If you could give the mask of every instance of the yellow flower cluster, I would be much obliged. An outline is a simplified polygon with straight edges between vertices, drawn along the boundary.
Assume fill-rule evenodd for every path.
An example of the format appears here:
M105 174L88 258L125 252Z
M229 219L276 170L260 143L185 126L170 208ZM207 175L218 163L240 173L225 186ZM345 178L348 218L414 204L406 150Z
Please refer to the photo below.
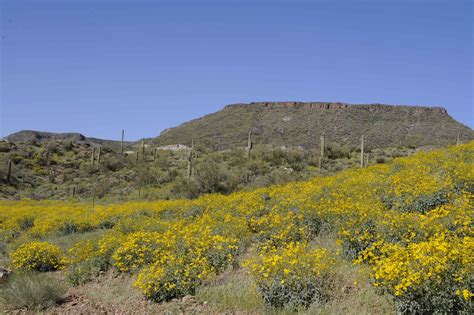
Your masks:
M134 270L144 265L152 262L158 256L164 245L162 239L162 234L155 232L136 232L127 235L125 239L114 253L112 257L115 267L121 271L126 272Z
M102 268L113 266L119 271L140 273L136 284L149 298L163 300L190 292L207 276L216 275L235 263L245 248L253 276L262 286L268 285L273 297L266 300L271 304L307 304L311 300L306 296L322 296L320 279L316 271L321 270L318 260L332 265L325 250L312 248L307 243L325 231L338 232L337 248L344 257L372 267L374 282L380 289L393 295L399 306L399 311L432 311L438 308L447 312L464 311L473 291L471 279L473 258L471 244L474 233L474 141L463 145L427 152L420 152L410 158L397 158L393 162L360 169L346 170L334 176L237 193L227 196L212 194L193 200L176 200L126 203L94 206L77 202L51 201L0 201L0 241L9 244L7 248L15 248L32 240L51 239L68 234L96 230L100 239L82 241L69 250L73 264L98 258ZM297 293L289 293L293 287L311 287L304 279L313 279L320 287ZM33 256L34 248L23 249L20 257ZM291 269L292 256L302 260L297 269ZM292 295L291 302L277 292ZM258 263L264 264L264 270L255 269ZM13 259L12 264L25 265Z
M153 257L154 261L150 266L142 270L139 274L135 286L142 290L147 297L156 301L162 301L188 294L192 294L197 285L203 280L210 275L215 275L227 269L233 262L238 252L238 243L237 239L220 235L212 235L208 229L199 232L192 227L184 227L175 233L167 233L161 237L166 240L166 250L156 251L148 257Z
M146 297L158 302L169 300L173 298L189 294L193 294L195 289L203 279L213 273L205 257L195 257L191 255L175 255L165 254L153 264L139 273L138 278L134 284L138 288L144 293Z
M413 243L405 247L393 244L387 244L381 247L382 258L375 260L373 267L376 286L382 286L392 291L395 296L400 296L411 290L421 290L423 286L437 286L441 285L445 286L448 282L456 283L460 286L466 288L468 278L474 271L471 259L474 252L474 240L472 237L456 238L449 237L445 235L441 235L424 242ZM428 288L432 291L435 288Z
M94 257L97 253L97 247L95 243L91 240L83 240L85 241L80 241L76 243L73 247L71 247L68 251L71 257L71 261L74 263L78 263L86 261Z
M21 245L18 249L11 253L11 263L14 268L18 270L37 271L49 271L61 269L67 265L68 261L61 249L57 246L46 242L33 242Z
M398 244L379 241L362 253L359 262L364 260L369 262L373 271L374 285L395 296L399 307L404 310L408 306L416 308L407 310L420 312L447 311L454 310L450 305L467 306L472 295L472 285L471 278L474 273L474 263L473 259L474 247L474 238L469 236L461 237L443 233L430 238L425 241L410 243L405 246Z
M244 262L245 265L249 267L251 273L254 277L261 293L264 299L268 304L279 307L286 305L303 306L307 306L314 302L323 300L331 283L332 277L332 271L335 265L335 259L323 248L313 248L307 243L291 242L282 248L278 249L273 248L261 253L257 256Z

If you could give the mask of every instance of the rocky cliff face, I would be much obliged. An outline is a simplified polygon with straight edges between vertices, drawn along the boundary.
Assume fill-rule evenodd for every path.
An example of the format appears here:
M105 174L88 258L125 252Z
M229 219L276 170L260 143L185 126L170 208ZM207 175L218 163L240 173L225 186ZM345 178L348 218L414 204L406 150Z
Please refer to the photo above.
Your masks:
M185 123L177 127L168 129L152 141L160 145L181 143L188 144L193 137L196 142L217 150L245 146L248 130L252 131L254 143L291 146L301 146L307 148L318 147L320 134L326 133L327 141L357 147L362 133L366 136L368 147L410 146L443 145L455 143L458 133L463 141L474 140L474 131L456 121L441 107L432 107L374 104L359 104L355 105L335 102L256 102L248 104L234 104L225 106L221 111Z
M350 108L352 109L356 108L360 110L366 110L372 112L377 111L382 112L396 109L396 110L415 113L431 112L433 111L443 113L447 113L446 109L442 107L411 106L401 105L387 105L375 103L373 104L351 104L335 102L331 103L325 102L253 102L249 104L242 103L226 105L223 110L233 110L239 107L250 107L248 106L267 108L273 108L277 109L281 108L308 109L314 109L341 110Z

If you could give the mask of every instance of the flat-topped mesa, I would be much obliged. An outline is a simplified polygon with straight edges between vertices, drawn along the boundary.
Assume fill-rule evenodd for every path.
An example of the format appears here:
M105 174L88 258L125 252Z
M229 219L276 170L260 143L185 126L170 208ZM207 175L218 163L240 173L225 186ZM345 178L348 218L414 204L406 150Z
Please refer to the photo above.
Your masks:
M370 104L352 104L337 102L299 102L290 101L286 102L257 102L232 104L224 106L224 110L229 110L234 109L237 107L250 107L273 108L296 108L319 109L338 109L336 110L352 108L353 109L373 111L384 111L397 109L408 112L419 113L430 111L438 112L447 114L447 110L442 107L412 106L402 105L389 105L376 103Z
M354 148L359 148L361 136L365 135L365 148L404 147L442 146L455 143L459 133L462 143L474 139L474 131L457 121L447 113L446 109L438 107L374 104L351 104L339 102L306 102L288 101L286 102L259 102L234 104L225 106L223 110L198 118L169 129L153 140L158 145L167 145L180 143L189 144L189 139L193 138L196 143L213 150L224 150L236 148L244 148L247 142L248 132L252 131L252 142L257 145L301 147L308 149L320 148L320 135L326 134L325 143L344 145Z

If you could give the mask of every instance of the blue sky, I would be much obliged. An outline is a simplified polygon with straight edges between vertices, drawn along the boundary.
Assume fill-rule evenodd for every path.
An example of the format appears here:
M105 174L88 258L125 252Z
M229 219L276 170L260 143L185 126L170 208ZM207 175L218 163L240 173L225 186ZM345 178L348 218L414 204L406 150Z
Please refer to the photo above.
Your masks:
M35 1L1 0L0 137L22 129L30 129L59 132L76 131L89 136L118 139L124 127L128 141L158 135L161 130L218 110L226 104L257 101L336 101L352 103L375 103L442 106L457 120L474 128L473 75L473 2L468 0L330 1L105 1Z

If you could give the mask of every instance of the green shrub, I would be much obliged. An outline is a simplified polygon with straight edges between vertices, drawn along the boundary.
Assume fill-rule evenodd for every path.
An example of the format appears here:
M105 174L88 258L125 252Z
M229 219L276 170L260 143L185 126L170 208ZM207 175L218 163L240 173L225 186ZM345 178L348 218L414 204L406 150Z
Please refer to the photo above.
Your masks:
M178 179L177 179L171 190L172 194L179 198L187 198L191 199L195 198L199 196L199 187L197 183L193 179L189 180L188 180L184 178L180 178Z
M335 143L333 144L328 144L326 150L326 154L329 159L335 159L346 158L350 156L350 148L347 146L343 146Z
M61 284L54 277L49 274L27 273L21 273L10 276L7 282L1 285L0 286L0 301L6 309L14 310L17 309L25 309L32 311L38 311L46 309L55 305L60 302L66 292L66 288Z
M382 201L385 206L389 209L393 209L405 212L417 212L423 214L449 202L448 195L445 190L441 190L436 192L429 195L424 195L416 196L416 198L410 202L406 202L410 199L411 195L393 196L391 195L382 197Z
M80 285L89 281L94 277L96 277L101 272L100 263L100 257L95 257L91 259L80 263L75 264L71 266L66 274L66 277L69 283L74 286Z

